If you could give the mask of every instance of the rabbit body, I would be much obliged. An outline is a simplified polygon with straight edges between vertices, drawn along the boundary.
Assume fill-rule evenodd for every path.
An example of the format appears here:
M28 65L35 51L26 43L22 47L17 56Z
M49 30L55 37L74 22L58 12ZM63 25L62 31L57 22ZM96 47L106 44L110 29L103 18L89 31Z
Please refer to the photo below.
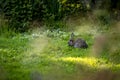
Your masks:
M87 43L82 39L81 38L77 39L74 43L74 47L77 48L87 48L88 47Z
M75 40L74 41L73 34L72 32L70 40L68 41L68 45L71 46L75 47L76 48L88 48L88 46L86 42L84 41L86 40L84 40L80 38L79 38Z

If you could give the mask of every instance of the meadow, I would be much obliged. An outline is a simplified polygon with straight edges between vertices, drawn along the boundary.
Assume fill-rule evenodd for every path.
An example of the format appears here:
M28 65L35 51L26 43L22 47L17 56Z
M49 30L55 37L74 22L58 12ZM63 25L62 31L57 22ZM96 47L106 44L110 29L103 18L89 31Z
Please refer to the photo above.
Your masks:
M118 22L113 23L115 24L110 24L110 26L115 26L115 27L108 30L104 29L109 25L100 25L98 21L98 23L94 22L96 20L92 20L83 18L73 18L68 20L66 25L69 26L69 31L61 30L57 29L52 31L48 29L47 30L45 29L37 28L29 32L21 33L16 33L11 30L7 29L7 24L3 21L5 20L1 20L1 25L4 29L1 29L0 44L0 80L119 80L120 78L120 63L119 56L120 58L119 41L120 40L119 33L119 27L120 23ZM75 48L68 46L68 41L70 37L71 32L75 32L76 38L80 37L87 41L88 47L87 49L81 49ZM99 26L103 26L102 28Z

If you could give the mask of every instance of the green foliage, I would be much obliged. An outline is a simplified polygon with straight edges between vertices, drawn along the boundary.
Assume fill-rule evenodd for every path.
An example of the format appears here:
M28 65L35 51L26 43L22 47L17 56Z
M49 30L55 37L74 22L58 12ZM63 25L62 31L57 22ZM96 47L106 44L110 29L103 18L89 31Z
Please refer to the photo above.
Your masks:
M43 19L45 14L47 14L46 11L46 7L44 3L42 2L45 0L31 0L32 8L32 20L37 20L35 19L40 20L42 20Z
M16 35L15 31L10 28L9 29L9 24L7 18L6 20L4 15L0 15L0 35L1 37L5 37L9 38L15 36Z
M54 20L58 20L61 19L62 14L61 13L59 10L60 9L60 5L58 0L48 0L50 1L46 0L43 0L43 1L45 8L45 13L44 18L49 19L48 17L55 15L54 16Z
M60 1L59 0L50 0L48 1L48 0L24 0L24 1L18 1L18 0L11 1L11 0L1 0L0 3L1 6L0 7L1 12L4 13L6 17L7 18L9 19L9 26L10 26L10 28L12 28L12 29L16 29L17 31L23 32L29 29L28 28L29 28L29 23L31 20L36 20L37 19L37 20L44 20L45 22L49 22L50 21L50 24L52 23L52 24L54 24L54 22L55 22L55 26L57 26L57 27L55 27L55 28L60 28L60 26L58 25L59 23L58 22L55 22L55 21L61 20L62 18L64 18L66 15L69 15L79 11L78 12L84 8L82 6L83 6L82 4L81 1L78 1L78 0L77 1L73 1L71 0L70 2L69 0L60 0ZM51 27L54 28L54 25L53 26L48 26L48 27ZM52 17L52 21L54 21L53 23L50 20L51 20ZM49 20L49 21L46 21L46 20ZM63 25L61 27L63 27Z
M28 21L32 20L32 5L30 1L28 0L23 1L13 0L15 1L7 0L2 0L1 2L0 0L1 4L2 8L1 7L3 13L4 11L5 15L6 16L9 18L9 27L12 29L16 29L18 31L23 32L27 30L28 28L28 23L29 25Z
M27 30L29 28L27 28L29 23L27 22L31 20L32 20L32 6L30 1L29 0L21 1L15 0L17 1L11 1L11 4L9 4L15 7L13 8L12 8L10 12L10 16L12 17L10 21L10 25L11 23L10 27L12 27L18 30L19 31L23 32Z
M97 10L98 9L102 9L101 6L105 8L108 11L114 8L117 9L117 10L113 11L116 13L116 11L117 11L117 14L119 16L118 14L119 10L118 11L119 3L116 3L120 1L113 1L113 5L111 0L106 1L102 0L103 1L89 0L26 0L22 1L14 0L15 1L7 0L1 0L0 3L0 14L3 13L4 13L7 19L9 19L9 24L10 28L15 29L18 31L23 32L24 32L29 29L29 24L31 21L38 20L47 22L48 26L49 27L56 28L58 29L60 27L56 21L60 21L61 20L67 16L77 14L79 15L79 13L83 14L87 14L84 12L90 11L96 9L94 8L95 6ZM111 18L110 15L114 13L108 14L107 14L103 12L103 14L100 12L101 15L97 16L101 23L107 26L109 26ZM54 22L55 24L55 26L58 26L58 27L54 27ZM49 26L51 23L53 25L51 26ZM49 25L48 23L50 21ZM52 22L51 20L52 17ZM103 5L104 4L106 5Z
M67 15L74 14L72 13L78 12L82 10L84 10L84 5L83 7L82 1L78 0L74 1L75 0L60 0L60 7L61 5L60 11L62 12L62 16L63 14Z
M66 21L55 21L55 16L53 15L48 18L50 19L46 19L44 20L45 22L45 26L52 31L56 29L57 31L57 29L60 30L65 30L63 31L67 30L67 26L65 22Z

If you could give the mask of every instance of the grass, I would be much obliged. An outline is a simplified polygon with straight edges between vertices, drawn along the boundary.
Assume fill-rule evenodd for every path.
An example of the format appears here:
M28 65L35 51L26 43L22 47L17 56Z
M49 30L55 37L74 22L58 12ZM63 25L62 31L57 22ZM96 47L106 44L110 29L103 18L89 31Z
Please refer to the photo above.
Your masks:
M92 51L91 51L93 43L94 39L93 41L92 35L89 36L85 34L81 35L87 42L89 46L89 48L87 49L76 49L68 46L67 43L68 38L69 40L69 34L71 33L65 32L60 32L63 34L55 34L53 35L50 31L49 34L45 32L46 33L38 33L19 35L16 36L11 38L0 37L0 63L0 73L4 73L2 74L0 74L1 77L0 78L2 80L29 80L33 78L35 78L33 80L37 77L41 76L42 80L74 80L72 79L79 80L83 80L88 77L93 76L93 74L97 74L97 72L101 70L101 71L105 69L106 70L110 70L114 72L119 72L120 68L120 64L115 64L111 62L110 63L107 59L99 58L95 57L91 55Z
M91 24L84 24L87 22L84 22L84 23L76 25L75 29L75 33L76 37L80 37L84 38L87 42L89 46L87 49L79 49L67 46L67 41L69 40L69 36L71 32L66 32L58 30L52 31L48 30L42 31L38 29L34 31L29 34L28 33L20 34L16 34L11 31L10 32L2 33L0 36L0 80L51 80L119 80L120 68L120 63L118 62L117 62L119 58L119 49L113 46L119 46L118 41L119 43L119 39L117 37L117 42L116 40L113 42L117 44L112 45L112 42L119 34L115 36L108 35L108 37L111 36L109 41L106 40L106 38L104 39L106 36L102 36L100 35L100 31L97 31L96 24L95 25ZM112 48L108 43L107 47L110 49L102 49L104 45L104 42L107 42L111 42ZM73 26L70 24L74 23L72 22L67 23L72 26L69 27ZM117 61L112 61L112 59L117 59ZM117 28L117 32L120 32ZM115 53L116 54L111 54L111 53ZM14 34L11 36L9 35ZM115 51L111 50L114 49ZM97 39L94 38L97 37ZM110 57L112 56L113 58Z

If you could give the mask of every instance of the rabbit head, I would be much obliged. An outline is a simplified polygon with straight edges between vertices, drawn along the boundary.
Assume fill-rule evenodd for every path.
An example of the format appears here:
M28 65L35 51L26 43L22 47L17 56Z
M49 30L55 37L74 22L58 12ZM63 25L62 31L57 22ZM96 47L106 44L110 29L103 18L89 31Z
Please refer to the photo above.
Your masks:
M74 46L74 40L70 39L68 42L69 47L70 46Z

